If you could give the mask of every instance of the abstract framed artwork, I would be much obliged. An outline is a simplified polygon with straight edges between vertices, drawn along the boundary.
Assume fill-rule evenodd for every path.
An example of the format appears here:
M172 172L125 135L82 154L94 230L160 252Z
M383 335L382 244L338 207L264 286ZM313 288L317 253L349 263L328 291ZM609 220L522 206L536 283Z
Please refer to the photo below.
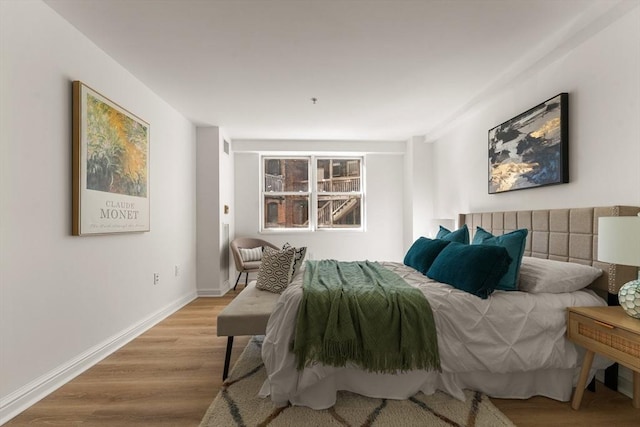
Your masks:
M77 236L150 231L150 206L149 183L150 125L144 121L79 81L73 81L73 140L72 161L73 167L72 234Z
M490 194L564 183L569 183L568 152L568 93L561 93L488 131L489 187Z

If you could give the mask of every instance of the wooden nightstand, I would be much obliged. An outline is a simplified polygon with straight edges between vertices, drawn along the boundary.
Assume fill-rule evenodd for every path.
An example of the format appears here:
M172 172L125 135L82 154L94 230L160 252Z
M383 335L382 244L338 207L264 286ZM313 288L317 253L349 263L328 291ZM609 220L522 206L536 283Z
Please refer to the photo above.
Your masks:
M625 366L633 371L633 404L634 408L640 408L640 320L628 316L620 306L611 306L607 307L568 307L567 338L587 350L584 359L580 376L571 405L573 409L579 409L582 398L595 353L600 354Z

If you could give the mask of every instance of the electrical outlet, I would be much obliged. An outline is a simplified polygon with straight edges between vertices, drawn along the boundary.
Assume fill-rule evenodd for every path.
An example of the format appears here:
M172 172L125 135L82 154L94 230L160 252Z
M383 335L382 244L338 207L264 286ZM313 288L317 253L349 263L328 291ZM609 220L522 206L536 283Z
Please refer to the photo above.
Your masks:
M159 278L159 273L154 273L153 278L153 284L156 285L158 284L160 279Z

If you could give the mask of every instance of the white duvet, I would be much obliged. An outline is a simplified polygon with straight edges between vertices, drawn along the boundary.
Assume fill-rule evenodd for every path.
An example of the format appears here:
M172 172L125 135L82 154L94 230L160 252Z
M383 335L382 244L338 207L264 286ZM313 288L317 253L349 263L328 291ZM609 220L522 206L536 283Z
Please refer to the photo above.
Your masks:
M275 404L283 405L289 402L318 409L330 407L334 404L337 390L347 390L373 397L405 399L420 391L430 394L440 389L459 399L464 399L462 388L474 388L496 397L528 397L534 394L543 394L566 401L573 385L576 369L582 361L582 351L565 338L566 306L604 306L606 302L589 290L558 294L533 294L522 292L495 291L488 299L483 299L430 279L415 270L400 263L382 262L382 265L396 272L411 285L420 289L431 304L436 324L442 372L417 370L393 375L369 373L354 367L339 368L318 364L297 372L295 365L295 356L289 350L295 331L297 311L302 295L302 273L298 275L282 294L268 322L262 353L268 377L261 391L262 396L270 395ZM610 364L608 360L596 358L593 369L602 369ZM547 383L540 385L535 372L540 372Z

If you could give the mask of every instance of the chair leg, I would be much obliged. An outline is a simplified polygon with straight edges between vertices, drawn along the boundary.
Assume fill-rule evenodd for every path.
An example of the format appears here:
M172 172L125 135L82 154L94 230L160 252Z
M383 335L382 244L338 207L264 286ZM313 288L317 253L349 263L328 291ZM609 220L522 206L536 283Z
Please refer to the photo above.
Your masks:
M246 272L245 287L248 285L248 280L249 272Z
M234 337L233 336L229 336L228 338L226 350L225 359L222 378L224 382L228 376L229 366Z
M238 282L242 274L242 272L240 272L235 283L233 290L235 291L238 284Z

